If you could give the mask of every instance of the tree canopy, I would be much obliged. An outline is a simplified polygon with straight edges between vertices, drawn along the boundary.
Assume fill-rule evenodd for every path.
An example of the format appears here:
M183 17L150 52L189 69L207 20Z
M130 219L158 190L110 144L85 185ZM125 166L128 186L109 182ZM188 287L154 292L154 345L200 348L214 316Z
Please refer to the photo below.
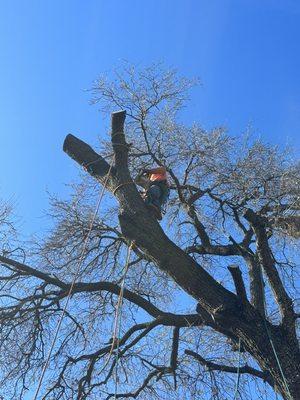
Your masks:
M66 199L52 196L49 214L53 224L49 234L29 245L18 242L9 214L9 206L2 203L0 216L2 249L0 257L1 267L0 337L2 365L0 394L9 399L23 399L39 378L76 272L80 268L46 372L40 395L42 399L96 399L129 398L152 399L239 398L266 398L274 392L286 399L300 399L300 353L297 335L299 267L296 258L299 234L299 217L300 169L291 152L247 135L231 136L223 126L207 130L197 123L187 123L181 112L187 103L189 91L196 81L179 77L177 72L154 65L144 69L127 66L115 74L115 79L98 78L92 89L93 101L106 114L112 114L110 135L101 141L97 152L76 136L67 135L63 150L83 168L79 180L72 184L72 195ZM134 182L135 177L141 169L163 164L168 170L171 193L162 224L158 223L146 208ZM97 217L92 218L100 198L101 204Z

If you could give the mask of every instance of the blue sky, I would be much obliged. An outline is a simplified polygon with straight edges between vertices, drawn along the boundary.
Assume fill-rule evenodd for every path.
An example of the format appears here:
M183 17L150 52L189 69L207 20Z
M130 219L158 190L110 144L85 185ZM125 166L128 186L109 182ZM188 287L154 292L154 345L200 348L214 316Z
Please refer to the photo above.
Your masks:
M41 217L48 204L47 191L65 194L65 184L76 176L77 166L61 151L65 135L70 132L93 144L108 129L108 120L103 119L95 106L89 105L89 94L85 91L99 74L109 71L124 59L132 63L146 64L158 61L177 68L180 73L189 77L198 76L203 84L193 92L187 120L201 122L205 128L221 124L227 126L232 134L242 133L249 126L267 141L280 144L294 144L299 152L300 106L300 54L299 50L300 28L300 5L299 1L243 0L155 0L142 1L134 0L86 1L48 0L8 1L0 0L0 87L1 91L0 146L1 151L0 196L14 199L16 213L23 219L23 231L26 235L41 231L45 222Z

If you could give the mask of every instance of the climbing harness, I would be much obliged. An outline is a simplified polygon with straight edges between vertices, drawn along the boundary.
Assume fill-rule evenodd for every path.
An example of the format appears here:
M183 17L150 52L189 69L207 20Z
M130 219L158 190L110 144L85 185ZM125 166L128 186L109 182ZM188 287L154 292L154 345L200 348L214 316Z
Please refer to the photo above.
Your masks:
M60 329L64 317L67 311L67 309L72 293L74 286L79 275L82 264L84 257L87 245L94 223L99 210L102 199L107 185L111 170L113 166L113 163L111 163L103 184L102 190L100 192L97 204L92 218L90 224L87 234L84 241L83 247L74 276L69 289L67 296L65 305L63 309L60 317L58 321L53 339L43 368L33 400L37 400L38 395L51 357Z

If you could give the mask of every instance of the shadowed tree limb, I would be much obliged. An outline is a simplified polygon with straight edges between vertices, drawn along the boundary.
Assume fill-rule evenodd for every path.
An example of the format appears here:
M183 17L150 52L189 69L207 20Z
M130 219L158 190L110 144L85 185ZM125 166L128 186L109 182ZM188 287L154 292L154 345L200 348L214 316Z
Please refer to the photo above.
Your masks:
M0 256L0 261L4 266L8 265L12 267L17 271L18 271L21 276L33 276L46 282L50 284L52 284L63 289L67 288L66 284L57 278L29 266L25 264L3 256Z
M113 186L118 183L116 179L115 172L115 168L110 168L110 164L102 157L98 154L87 144L73 135L72 134L68 134L65 139L63 146L63 150L73 159L80 165L86 169L92 176L104 184L107 175L110 170L110 176L107 182L106 186L108 190L113 190Z
M179 334L180 330L179 327L175 327L173 330L172 348L170 360L170 367L172 374L173 372L174 380L174 388L176 391L177 387L176 371L178 364L178 359L179 339Z
M66 297L69 291L71 284L62 281L58 279L29 266L7 258L0 255L0 261L4 266L9 265L15 268L19 272L20 276L28 275L40 279L46 283L61 288L61 291L46 292L38 296L35 294L24 299L22 299L22 305L25 305L26 303L38 298L43 299L50 295L53 303ZM136 293L125 288L123 295L125 299L138 306L148 313L150 315L156 318L160 316L164 316L164 322L169 325L181 327L186 326L198 326L203 323L200 316L197 314L175 314L162 311L149 301ZM88 293L106 291L116 295L120 295L121 286L112 282L102 281L88 283L80 282L75 283L73 288L72 295L83 293ZM52 303L46 305L49 307Z
M250 287L251 301L253 305L260 313L265 318L265 302L264 283L262 275L262 271L256 254L250 254L248 253L243 256L249 268Z
M212 245L208 242L205 246L201 245L189 246L186 250L187 254L196 253L202 255L210 255L225 256L229 256L240 255L240 253L237 249L235 245Z
M276 300L281 312L283 320L283 323L289 327L294 326L294 313L292 301L284 287L276 268L273 255L269 246L266 228L266 220L254 213L251 209L247 209L244 216L250 223L254 231L256 236L257 252L260 263L268 279Z
M239 368L215 363L205 359L199 354L193 351L187 349L184 353L191 356L201 364L211 371L212 370L236 374L237 373L246 374L250 374L263 380L269 384L270 386L274 387L274 382L272 378L268 372L263 372L253 368L247 365L242 366Z
M177 362L179 343L179 327L175 327L173 331L172 351L171 353L170 364L171 369L175 371L175 370L177 367Z

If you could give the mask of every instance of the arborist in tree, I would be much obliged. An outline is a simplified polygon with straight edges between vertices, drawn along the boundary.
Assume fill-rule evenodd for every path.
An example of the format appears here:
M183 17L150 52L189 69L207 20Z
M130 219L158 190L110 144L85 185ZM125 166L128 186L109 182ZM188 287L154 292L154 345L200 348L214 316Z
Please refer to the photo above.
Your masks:
M169 185L167 179L167 172L165 167L160 166L156 168L150 169L143 169L136 179L136 183L144 188L144 192L142 192L142 196L144 200L146 205L152 210L155 216L158 220L162 220L162 207L168 199L169 195Z

